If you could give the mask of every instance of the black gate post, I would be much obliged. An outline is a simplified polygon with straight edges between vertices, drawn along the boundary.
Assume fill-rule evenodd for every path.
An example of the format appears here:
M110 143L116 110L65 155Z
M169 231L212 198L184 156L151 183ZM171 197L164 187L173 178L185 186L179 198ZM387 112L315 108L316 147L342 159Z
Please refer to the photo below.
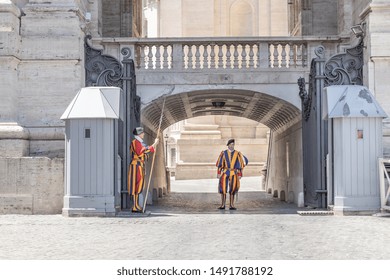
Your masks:
M85 86L111 86L118 87L123 89L123 68L120 62L116 58L109 55L103 54L103 51L95 48L90 45L88 41L92 39L91 35L87 35L84 42L85 58ZM125 135L126 128L125 125L126 121L119 119L117 128L118 130L118 153L122 160L122 171L123 169L123 158L127 156L127 151L123 149L123 135ZM122 207L119 189L122 190L122 186L118 186L118 190L114 190L115 194L115 207L117 208ZM127 106L123 110L128 111ZM116 169L114 172L118 172Z
M122 176L121 199L121 205L122 209L129 209L131 206L130 197L128 194L128 185L127 174L131 159L129 150L132 139L132 132L134 128L140 125L140 97L136 93L136 79L134 61L131 57L131 52L130 48L126 47L121 49L121 53L123 56L122 65L123 63L123 90L125 94L125 112L126 112L124 128L124 132L122 137L123 141Z
M309 78L309 94L305 89L305 81L303 77L297 81L300 88L300 97L302 101L302 132L303 166L303 173L304 195L305 206L309 206L315 208L321 208L326 207L326 161L327 137L326 124L322 118L321 114L322 98L322 90L324 86L324 76L323 72L325 62L324 53L324 47L320 46L315 49L316 58L312 59L311 64L311 68Z
M328 126L327 121L323 120L321 112L323 101L323 89L328 86L335 85L363 85L363 67L364 63L363 56L363 44L364 32L358 36L359 41L356 46L346 49L346 52L335 54L326 61L324 56L325 50L323 46L320 46L315 49L316 58L312 59L309 81L309 93L307 94L305 88L305 81L302 77L298 81L302 103L302 133L303 167L304 200L306 206L310 206L316 208L324 208L328 206L328 203L333 201L333 197L327 197L328 192L327 187L327 167L326 158L328 151ZM332 168L333 163L329 162L329 168Z

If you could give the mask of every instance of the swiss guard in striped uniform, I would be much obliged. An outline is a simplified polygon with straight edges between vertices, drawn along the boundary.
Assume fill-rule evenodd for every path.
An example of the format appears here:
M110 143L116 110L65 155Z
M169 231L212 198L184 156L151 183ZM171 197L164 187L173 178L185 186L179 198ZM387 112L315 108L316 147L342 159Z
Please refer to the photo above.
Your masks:
M227 141L228 150L222 151L216 163L217 169L217 176L219 179L218 191L221 193L221 205L218 209L225 209L226 197L226 193L229 192L230 196L230 210L237 210L234 206L234 196L238 191L240 187L240 180L242 176L242 172L244 167L248 164L248 159L244 156L238 151L234 149L235 142L233 138Z
M157 144L158 144L158 140L156 137L154 144L150 146L146 145L143 140L144 136L144 131L142 127L136 127L133 132L135 139L131 142L130 149L130 153L132 160L129 166L128 179L128 191L129 195L133 198L133 203L132 212L142 212L142 209L139 205L139 195L142 191L144 186L145 174L145 161L150 153L153 153Z

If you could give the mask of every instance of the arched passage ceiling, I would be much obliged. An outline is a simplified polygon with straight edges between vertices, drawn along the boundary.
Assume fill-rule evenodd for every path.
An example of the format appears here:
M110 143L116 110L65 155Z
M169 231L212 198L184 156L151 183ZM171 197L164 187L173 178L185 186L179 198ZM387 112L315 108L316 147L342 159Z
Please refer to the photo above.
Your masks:
M210 90L196 91L166 96L165 105L161 127L162 130L179 121L193 117L209 115L227 115L247 118L261 123L267 126L272 130L276 130L289 122L300 114L299 109L283 100L277 98L266 94L251 91L237 90L228 90ZM154 130L158 129L164 98L165 97L161 97L146 105L141 112L142 118L141 120L143 124ZM217 106L221 102L225 102L221 108Z

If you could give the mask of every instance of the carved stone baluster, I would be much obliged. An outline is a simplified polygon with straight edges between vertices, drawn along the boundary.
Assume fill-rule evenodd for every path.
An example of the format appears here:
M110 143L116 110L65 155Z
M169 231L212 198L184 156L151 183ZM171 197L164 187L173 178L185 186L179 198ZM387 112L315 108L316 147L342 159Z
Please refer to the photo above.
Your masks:
M193 56L192 47L193 47L192 45L188 45L188 52L187 56L188 60L188 69L193 69L194 64L193 61Z
M215 69L216 68L215 61L215 44L210 44L211 49L210 56L210 67L211 69Z
M161 66L161 53L160 49L161 47L160 45L156 45L155 48L156 48L155 59L155 69L159 69L163 68Z
M218 68L223 68L223 50L222 50L224 45L218 45L219 50L218 53Z
M246 44L244 44L242 45L241 60L241 68L247 68L247 59Z
M148 47L148 64L147 68L149 69L153 69L153 52L152 50L153 48L150 44Z
M289 44L289 51L288 66L289 68L294 67L296 67L295 60L295 55L294 48L295 50L295 45L293 45Z
M269 61L269 67L272 68L274 67L273 60L273 56L271 52L274 47L274 44L272 43L270 43L268 49L269 53L268 55L269 59L268 57Z
M183 65L184 69L188 69L188 55L186 55L186 48L188 51L189 47L190 46L183 44L182 49L182 57Z
M168 45L164 45L163 48L163 65L162 69L167 69L169 68L168 61Z
M287 64L286 59L286 44L284 43L282 44L281 45L282 50L281 55L281 66L282 68L286 68Z
M234 45L234 56L233 54L234 58L233 69L237 69L239 68L239 64L238 57L239 56L238 49L238 45Z
M279 49L279 44L275 44L277 45L274 45L273 58L273 67L279 67L279 54L278 47Z
M200 47L199 45L195 45L195 69L200 69L200 53L199 49Z
M226 52L226 67L227 69L231 69L231 53L230 51L231 45L227 45L226 48L227 49Z
M202 47L204 47L203 52L203 68L210 68L208 60L208 45L206 44Z
M249 68L252 69L254 68L254 49L253 51L254 45L252 44L247 45L249 46Z

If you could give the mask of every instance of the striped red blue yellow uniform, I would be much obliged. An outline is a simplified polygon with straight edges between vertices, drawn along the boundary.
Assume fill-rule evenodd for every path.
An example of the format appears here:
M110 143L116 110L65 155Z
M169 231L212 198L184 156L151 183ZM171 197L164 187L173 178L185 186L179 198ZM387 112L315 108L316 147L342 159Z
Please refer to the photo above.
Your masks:
M235 150L231 152L228 148L227 150L221 152L221 153L217 160L216 165L218 169L217 171L220 176L219 184L218 185L218 192L226 195L227 191L231 194L235 194L239 190L240 186L240 182L238 177L242 177L242 173L243 169L248 163L248 159L244 156L240 152ZM227 190L228 186L230 188Z
M132 160L129 166L128 179L128 191L130 195L137 195L141 193L143 189L144 185L145 173L145 160L147 160L149 153L154 152L153 146L144 146L141 142L134 138L130 146L130 153Z

